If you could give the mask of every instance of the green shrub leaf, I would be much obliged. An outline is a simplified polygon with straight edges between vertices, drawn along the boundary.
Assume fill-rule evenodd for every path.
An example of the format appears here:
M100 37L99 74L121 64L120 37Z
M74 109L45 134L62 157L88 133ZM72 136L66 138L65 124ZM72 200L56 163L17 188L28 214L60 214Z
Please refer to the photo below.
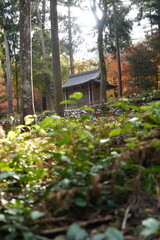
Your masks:
M63 100L65 101L61 101L60 104L74 104L78 103L74 100Z
M70 99L73 98L77 100L79 100L83 97L83 93L79 92L76 92L69 96Z
M149 218L144 220L143 219L142 224L144 227L143 231L141 233L142 236L147 237L153 234L156 234L160 228L160 224L159 221L153 218Z
M107 240L124 240L122 233L117 229L112 227L109 227L105 233L105 235L107 238Z
M45 213L44 212L36 211L37 210L31 212L31 219L34 220L35 220L45 215Z
M113 137L119 135L121 133L122 129L120 128L116 128L118 129L115 129L109 132L109 137Z
M83 229L82 229L76 224L72 224L69 228L68 232L67 233L66 239L69 240L82 240L86 239L87 235L87 232Z

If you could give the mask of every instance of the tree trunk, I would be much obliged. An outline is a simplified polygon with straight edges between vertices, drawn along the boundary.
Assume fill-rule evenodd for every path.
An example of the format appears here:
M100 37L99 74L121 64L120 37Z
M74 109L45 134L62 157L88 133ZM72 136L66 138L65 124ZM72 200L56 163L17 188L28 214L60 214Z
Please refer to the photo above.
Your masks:
M60 103L63 99L63 94L61 80L61 76L60 61L59 42L58 32L58 28L57 9L57 0L50 0L51 21L51 27L52 45L52 52L53 70L54 87L55 91L55 110L58 115L63 116L64 116L64 109L63 105L60 105Z
M72 35L71 20L71 15L70 6L68 6L68 29L69 43L69 54L70 64L71 74L75 74L74 60L73 55L73 48L72 39Z
M91 8L97 22L98 37L97 41L98 47L99 60L101 73L101 77L100 92L100 101L101 103L105 103L107 100L106 96L107 84L107 74L105 60L104 54L103 39L103 32L105 24L105 23L107 16L107 11L108 7L107 4L107 0L102 0L103 8L102 15L101 19L99 19L97 11L96 1L94 0L90 0L91 6ZM99 3L100 5L100 2Z
M45 81L46 85L46 97L48 110L53 111L54 107L53 102L53 98L51 90L51 83L49 74L44 74Z
M46 14L46 0L42 0L42 30L46 29L45 28L45 24Z
M107 89L106 84L107 86L106 80L107 76L105 60L104 56L103 47L103 25L101 25L100 27L99 25L98 32L98 48L99 58L101 74L101 78L100 91L100 99L101 103L105 103L107 101L106 96L106 91Z
M117 60L118 76L118 96L119 98L122 97L122 79L121 64L120 52L119 41L118 35L117 24L117 17L115 5L115 2L113 2L113 5L114 19L115 35L116 39L116 56Z
M21 112L18 110L20 109L19 102L19 89L18 76L18 69L17 62L15 62L15 74L16 88L16 94L17 108L16 106L17 110L17 113Z
M31 5L31 0L20 0L20 68L21 88L21 121L23 124L25 115L33 115L35 112L34 107L33 90L32 69L32 53L31 32L31 13L30 9Z
M40 13L39 8L39 0L36 0L36 9L37 19L39 30L39 40L41 48L42 56L43 59L45 60L47 57L47 53L46 53L44 37L43 30L45 29L43 29L44 27L42 22ZM53 110L54 106L53 105L53 101L50 85L51 85L50 80L50 76L48 74L44 74L44 78L46 87L46 96L48 108L49 110ZM43 6L44 4L45 0L44 2L43 0ZM43 11L45 11L44 8Z
M42 22L40 13L39 8L39 0L37 0L35 1L36 5L36 9L37 21L39 29L38 32L39 36L39 40L41 48L42 53L42 57L44 60L47 56L46 52L45 47L44 37L42 28L43 28L42 26Z
M6 63L6 73L7 89L7 103L8 101L7 112L8 116L10 116L13 112L13 108L12 93L12 89L11 74L11 68L10 53L9 45L8 40L6 36L5 30L4 32L4 43L5 47Z

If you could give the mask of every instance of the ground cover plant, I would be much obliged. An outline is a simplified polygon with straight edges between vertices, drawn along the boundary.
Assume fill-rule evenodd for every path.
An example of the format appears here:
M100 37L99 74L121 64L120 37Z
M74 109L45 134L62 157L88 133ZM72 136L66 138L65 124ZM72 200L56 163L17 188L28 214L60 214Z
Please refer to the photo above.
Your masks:
M160 239L160 220L159 216L160 200L160 168L159 164L160 154L160 102L156 101L140 106L134 105L126 99L109 106L116 111L120 108L120 114L107 115L96 119L90 118L89 114L83 115L79 118L74 117L62 118L55 115L48 116L40 122L36 122L33 116L26 116L26 125L21 125L10 130L5 138L0 139L0 186L1 190L0 219L0 234L4 240L19 239L53 239L59 235L63 235L63 239L92 239L99 240L103 239L110 240L133 239ZM93 113L93 109L86 108L86 111Z

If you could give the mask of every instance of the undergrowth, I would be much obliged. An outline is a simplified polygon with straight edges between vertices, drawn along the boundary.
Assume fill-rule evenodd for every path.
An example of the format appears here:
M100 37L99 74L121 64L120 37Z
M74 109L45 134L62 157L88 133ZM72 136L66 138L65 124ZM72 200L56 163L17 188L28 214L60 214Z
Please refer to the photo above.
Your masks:
M1 190L0 207L0 234L4 240L21 239L29 240L34 239L53 239L62 229L62 233L67 232L66 239L91 239L98 240L105 239L110 240L131 239L160 239L160 221L158 212L160 207L160 174L159 158L160 154L160 102L153 102L144 106L136 106L124 101L120 101L112 106L123 109L121 116L106 116L96 120L90 120L89 116L78 119L62 118L55 115L49 116L39 123L29 125L34 120L32 116L26 116L26 125L21 125L12 129L5 138L0 140L0 186Z

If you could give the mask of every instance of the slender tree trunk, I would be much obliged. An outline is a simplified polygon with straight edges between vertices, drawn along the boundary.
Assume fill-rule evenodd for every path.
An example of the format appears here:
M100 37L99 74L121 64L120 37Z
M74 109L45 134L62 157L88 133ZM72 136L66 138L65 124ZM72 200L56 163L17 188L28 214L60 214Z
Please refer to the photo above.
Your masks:
M17 109L17 113L21 112L18 110L20 110L19 101L19 89L18 76L18 70L17 61L15 64L15 74L16 88L16 95Z
M115 5L115 2L113 2L113 6L114 18L115 34L116 40L116 56L117 60L118 76L118 94L119 98L122 97L122 79L121 64L120 51L119 40L118 36L117 23L117 17Z
M53 98L51 90L51 83L49 74L44 74L45 81L46 85L46 94L47 106L50 111L52 111L54 108L53 102Z
M4 32L4 43L5 47L6 63L6 75L7 85L6 83L7 87L7 103L8 101L7 112L8 116L10 116L13 112L13 108L12 93L12 89L11 74L11 68L10 53L8 41L8 39L7 39L5 31Z
M60 105L60 103L63 99L63 95L61 79L60 59L59 43L58 30L57 4L57 0L50 0L51 21L51 26L52 44L52 52L53 70L54 87L55 91L55 110L58 115L63 116L64 116L64 110L63 105Z
M42 30L46 29L45 28L45 24L46 14L46 0L42 0Z
M107 99L106 98L106 93L107 87L106 87L107 85L106 80L107 76L106 67L104 55L103 48L103 25L101 26L99 26L98 31L98 48L99 58L101 73L101 77L100 94L100 99L101 103L105 103Z
M31 9L30 11L31 5L31 0L20 0L20 68L21 88L21 122L24 122L24 117L27 115L32 115L35 113L34 106L33 90L32 69L32 53L31 32Z
M39 8L39 0L36 0L36 9L37 19L39 30L39 40L41 48L42 56L43 59L45 60L47 57L47 53L46 53L44 37L43 30L45 29L43 29L44 27L42 22L40 13ZM53 110L54 106L53 105L53 100L50 86L51 84L50 78L49 74L44 74L44 78L46 87L46 96L48 108L49 110ZM46 1L43 1L43 5L44 3ZM45 11L44 8L43 11Z
M36 6L36 11L37 19L39 30L38 32L39 36L39 40L41 48L42 56L42 57L44 60L47 56L45 48L45 44L44 39L43 30L41 17L39 9L39 0L35 0Z
M107 4L107 0L102 0L103 7L103 11L101 19L99 19L97 12L96 1L94 0L90 0L91 6L91 8L97 22L98 37L97 41L98 47L99 60L101 73L101 77L100 92L100 101L101 103L105 103L107 100L107 91L106 93L107 87L107 72L106 67L104 54L103 37L103 32L105 24L105 23L107 16L108 5Z
M75 68L74 64L73 49L72 38L72 34L71 19L71 15L70 6L68 6L68 28L69 44L69 52L70 64L71 74L75 74Z

